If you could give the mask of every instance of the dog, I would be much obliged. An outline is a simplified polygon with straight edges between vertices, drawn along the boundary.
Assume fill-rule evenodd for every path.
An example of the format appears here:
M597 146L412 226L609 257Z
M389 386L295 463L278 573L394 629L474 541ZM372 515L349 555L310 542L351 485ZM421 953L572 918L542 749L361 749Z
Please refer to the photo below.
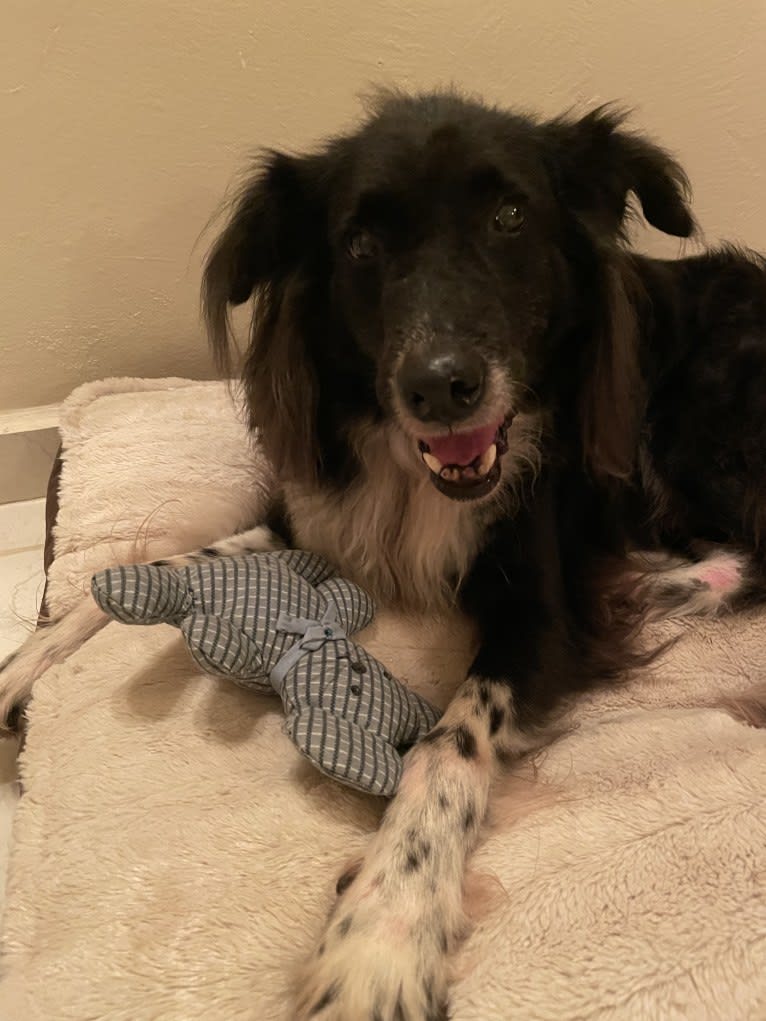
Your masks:
M230 308L255 299L251 335L241 374L249 420L281 483L270 520L198 553L167 558L168 563L291 544L323 554L385 604L424 614L457 604L475 622L480 644L468 675L437 727L408 753L402 784L366 854L337 881L338 899L301 980L295 1016L320 1021L434 1021L448 1017L448 956L462 933L462 883L466 859L477 843L497 770L546 742L559 710L577 693L617 680L649 655L635 638L649 614L719 613L764 598L762 546L766 500L766 266L760 256L730 246L672 262L640 256L626 242L632 214L675 238L696 234L686 175L674 158L647 138L626 130L623 113L610 107L547 121L517 115L450 91L418 95L379 93L360 127L303 156L268 153L242 190L206 263L202 298L212 346L222 372L231 371ZM35 677L104 624L98 608L88 602L31 639L0 674L0 712L25 698Z

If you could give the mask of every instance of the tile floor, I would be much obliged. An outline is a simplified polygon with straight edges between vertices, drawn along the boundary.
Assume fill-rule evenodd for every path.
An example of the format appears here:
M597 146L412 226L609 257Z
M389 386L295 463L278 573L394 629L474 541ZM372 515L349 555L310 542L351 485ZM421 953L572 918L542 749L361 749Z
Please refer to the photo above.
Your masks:
M43 564L43 550L45 526L45 500L39 499L0 505L0 661L17 647L34 627L44 585ZM17 798L15 765L16 741L0 736L0 911L1 915L12 820Z

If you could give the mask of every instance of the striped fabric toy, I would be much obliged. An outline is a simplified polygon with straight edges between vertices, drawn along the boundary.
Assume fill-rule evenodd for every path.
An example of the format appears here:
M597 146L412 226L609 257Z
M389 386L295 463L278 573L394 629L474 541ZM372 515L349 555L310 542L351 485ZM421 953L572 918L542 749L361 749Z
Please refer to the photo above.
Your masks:
M161 565L134 565L103 570L92 578L92 593L100 608L120 622L132 624L168 623L180 628L193 658L205 672L228 678L249 689L280 694L286 713L285 732L308 759L323 773L359 790L390 797L395 792L402 772L401 754L434 726L440 715L437 709L402 684L349 636L371 622L375 608L366 591L337 575L325 559L306 552L291 550L216 558L178 568Z

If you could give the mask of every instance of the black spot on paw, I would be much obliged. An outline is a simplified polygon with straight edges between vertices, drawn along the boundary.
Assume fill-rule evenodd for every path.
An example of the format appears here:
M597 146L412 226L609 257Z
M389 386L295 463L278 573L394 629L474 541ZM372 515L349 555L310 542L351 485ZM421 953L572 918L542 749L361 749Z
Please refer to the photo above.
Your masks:
M213 558L220 556L220 551L214 547L205 547L200 550L201 554L206 557Z
M489 731L490 735L494 735L499 730L503 723L505 718L505 710L498 706L493 705L490 714Z
M476 757L477 753L477 743L475 737L468 728L462 725L458 725L455 730L455 741L458 753L465 759L472 759Z
M476 815L473 806L469 805L463 816L463 827L466 832L473 828L476 822Z
M311 1017L316 1015L336 1000L340 989L340 984L336 982L329 987L315 1004L309 1015Z
M432 848L430 841L419 838L417 830L412 826L407 832L407 839L412 846L408 850L405 860L404 868L405 872L410 872L418 870L421 866L423 862L428 860L431 856Z
M655 594L658 601L672 605L678 602L685 602L690 593L708 590L711 588L710 584L702 579L690 579L682 583L666 581L659 585Z
M326 945L323 941L318 947L317 956L321 958L324 954L326 949Z
M160 559L151 562L150 566L160 567L169 566L169 561L165 559Z
M483 682L479 684L478 693L479 700L484 707L488 706L490 699L490 693L489 686Z
M420 855L415 850L410 850L407 854L405 861L404 868L405 872L413 872L418 870L422 863Z
M350 915L344 918L338 925L338 933L341 938L346 936L350 930L352 923L352 916Z
M339 897L348 889L358 875L361 867L361 863L355 863L344 872L339 878L336 884L336 893Z

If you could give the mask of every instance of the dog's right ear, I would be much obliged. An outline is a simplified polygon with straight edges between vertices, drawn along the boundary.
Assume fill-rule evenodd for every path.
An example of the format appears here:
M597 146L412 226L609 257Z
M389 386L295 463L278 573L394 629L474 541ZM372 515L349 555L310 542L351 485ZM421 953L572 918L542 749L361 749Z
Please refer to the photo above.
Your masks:
M219 369L228 377L231 373L231 333L228 310L254 296L255 304L250 341L241 374L251 427L258 430L261 445L279 477L307 479L315 475L319 458L316 423L318 400L318 387L313 359L311 330L322 329L316 299L327 273L327 232L324 182L328 164L320 155L298 158L271 153L259 173L246 184L234 204L230 219L209 254L204 273L202 293L210 344Z
M229 369L228 307L242 304L261 289L274 289L296 270L316 234L319 211L316 195L312 193L311 161L274 152L266 157L258 173L244 185L234 203L228 223L212 248L205 264L202 289L203 307L213 352L220 369Z

